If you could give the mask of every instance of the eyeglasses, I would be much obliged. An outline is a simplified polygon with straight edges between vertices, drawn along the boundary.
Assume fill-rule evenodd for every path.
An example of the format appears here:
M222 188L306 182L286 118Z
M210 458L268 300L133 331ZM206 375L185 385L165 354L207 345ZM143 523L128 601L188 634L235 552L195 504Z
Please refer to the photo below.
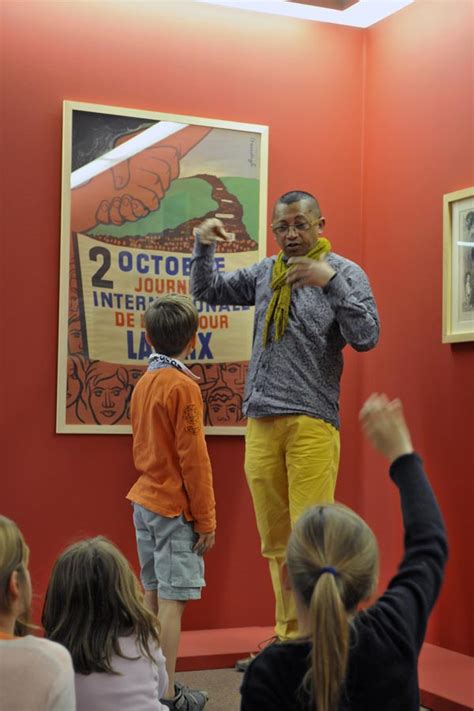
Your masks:
M300 233L304 233L314 226L320 224L321 218L318 219L318 220L311 222L303 220L293 224L289 225L284 223L272 224L271 228L274 234L280 237L284 237L288 234L291 229L293 229Z

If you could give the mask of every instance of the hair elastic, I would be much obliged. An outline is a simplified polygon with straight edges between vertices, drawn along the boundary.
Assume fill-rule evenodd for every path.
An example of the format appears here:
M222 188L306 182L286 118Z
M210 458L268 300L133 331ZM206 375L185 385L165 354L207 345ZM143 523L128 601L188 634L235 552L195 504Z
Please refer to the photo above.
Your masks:
M325 573L329 573L333 575L334 576L338 576L339 574L337 570L334 567L330 566L326 566L321 568L320 569L320 575L324 574Z

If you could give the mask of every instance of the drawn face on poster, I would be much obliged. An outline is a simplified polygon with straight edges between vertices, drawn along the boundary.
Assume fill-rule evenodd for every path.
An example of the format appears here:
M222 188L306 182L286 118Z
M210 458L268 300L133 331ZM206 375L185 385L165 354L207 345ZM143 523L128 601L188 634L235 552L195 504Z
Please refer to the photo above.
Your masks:
M210 388L214 387L220 378L220 364L214 363L201 363L197 364L188 364L194 375L199 378L202 392L207 392Z
M84 396L87 365L85 359L79 355L70 355L67 361L67 379L66 402L69 418L72 422L84 424L86 415L86 404L84 401Z
M218 244L214 267L222 272L250 266L265 254L265 243L261 238L265 200L264 170L263 131L260 127L239 127L209 120L205 126L200 120L135 112L68 103L64 150L72 169L64 178L64 201L70 217L62 235L62 248L68 257L69 271L62 275L62 314L67 313L67 324L61 323L67 334L67 347L60 345L60 388L68 384L58 411L58 431L79 432L77 413L68 403L74 392L73 360L68 367L66 356L83 358L85 383L81 392L81 421L88 425L87 431L114 432L113 426L130 424L130 394L145 370L150 351L143 329L143 313L152 300L163 293L189 293L190 264L193 245L192 229L204 219L217 216L235 236L234 242ZM198 302L199 326L196 349L187 363L198 369L208 425L221 428L244 424L241 412L247 363L250 356L253 309L247 306L213 307ZM227 388L225 408L223 391L212 412L207 402L212 388Z
M238 362L236 363L225 363L221 364L221 376L225 385L231 390L238 393L243 394L245 384L247 369L247 363Z
M207 399L207 412L208 421L211 426L222 426L237 425L241 423L243 419L242 412L242 399L239 394L226 387L217 387L209 392Z
M82 392L83 384L80 379L77 364L71 356L68 360L68 369L67 392L66 406L70 407L76 403L80 397Z
M131 383L132 388L134 387L145 371L145 369L130 368L129 371L130 385Z
M76 318L69 322L68 331L68 351L69 355L80 354L84 353L84 348L83 341L81 324L80 320Z
M128 401L131 391L127 369L103 362L97 362L88 369L86 385L88 405L96 423L102 425L115 424L123 418L126 412Z

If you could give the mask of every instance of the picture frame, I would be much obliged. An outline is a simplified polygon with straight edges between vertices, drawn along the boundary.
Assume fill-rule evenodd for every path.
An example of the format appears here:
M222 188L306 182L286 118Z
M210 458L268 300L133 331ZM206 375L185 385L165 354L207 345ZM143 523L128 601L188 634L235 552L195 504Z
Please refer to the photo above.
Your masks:
M474 186L465 189L445 194L443 198L443 300L442 343L453 343L474 341Z
M147 305L161 293L188 293L194 228L206 218L219 217L235 240L216 244L215 267L225 272L249 266L266 256L266 223L268 160L268 126L71 101L63 102L63 143L60 288L56 432L74 434L131 434L130 405L133 388L145 370L151 350L144 338L143 316ZM212 306L195 301L199 315L197 346L185 364L200 381L207 434L241 435L246 431L242 408L247 367L250 358L254 306Z

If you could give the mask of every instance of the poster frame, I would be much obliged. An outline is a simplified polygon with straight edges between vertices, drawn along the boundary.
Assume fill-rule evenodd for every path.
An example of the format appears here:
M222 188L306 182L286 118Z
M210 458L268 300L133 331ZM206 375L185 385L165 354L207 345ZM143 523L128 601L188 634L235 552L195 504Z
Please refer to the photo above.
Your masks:
M474 209L474 186L443 195L443 296L442 319L442 343L454 343L474 341L474 319L465 328L455 315L455 307L458 306L457 312L459 313L459 302L462 290L461 286L464 275L460 273L459 265L460 261L459 255L460 249L466 246L460 233L459 221L454 218L464 206L470 211ZM474 289L474 273L471 273L471 289ZM474 249L474 241L471 248Z
M62 146L61 219L60 231L61 235L60 260L58 339L57 387L56 408L56 433L64 434L131 434L131 426L120 424L109 425L87 424L70 424L66 422L67 371L68 349L68 329L71 241L71 184L73 111L79 111L122 116L155 121L167 121L243 132L258 133L260 137L259 168L259 197L258 230L259 236L258 259L262 259L266 254L268 170L268 146L269 130L268 126L204 117L182 115L69 100L64 100L63 105ZM244 435L246 425L242 426L205 426L205 433L211 435Z

